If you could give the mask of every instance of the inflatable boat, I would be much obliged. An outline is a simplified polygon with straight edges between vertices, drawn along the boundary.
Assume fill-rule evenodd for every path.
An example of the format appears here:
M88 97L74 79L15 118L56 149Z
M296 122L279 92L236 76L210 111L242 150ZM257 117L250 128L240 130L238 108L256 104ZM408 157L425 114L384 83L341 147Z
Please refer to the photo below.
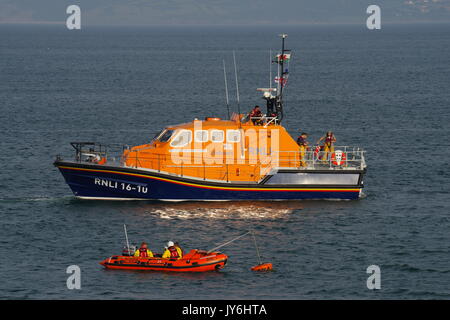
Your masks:
M182 272L196 272L217 271L223 268L227 262L228 256L220 252L210 252L194 249L185 255L180 259L168 259L159 257L143 258L121 255L112 256L99 263L108 269L142 270L155 271Z

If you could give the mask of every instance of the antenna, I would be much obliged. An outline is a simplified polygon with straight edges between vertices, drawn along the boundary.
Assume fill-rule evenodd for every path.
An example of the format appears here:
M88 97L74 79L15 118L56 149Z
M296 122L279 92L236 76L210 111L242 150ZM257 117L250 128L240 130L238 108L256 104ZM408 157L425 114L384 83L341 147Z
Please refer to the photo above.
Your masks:
M226 103L228 115L229 120L230 119L230 115L229 102L228 89L227 82L226 71L225 64L225 60L223 60L223 67L224 75L225 87L226 99Z
M126 240L127 247L128 251L128 254L130 254L130 248L128 238L126 226L124 223L124 229Z
M237 103L239 118L239 122L241 121L240 118L240 108L239 101L240 103L239 95L239 91L238 78L236 62L235 51L233 51L233 55L234 65L235 73L236 87Z
M270 48L269 53L269 87L271 90L272 86L272 51Z

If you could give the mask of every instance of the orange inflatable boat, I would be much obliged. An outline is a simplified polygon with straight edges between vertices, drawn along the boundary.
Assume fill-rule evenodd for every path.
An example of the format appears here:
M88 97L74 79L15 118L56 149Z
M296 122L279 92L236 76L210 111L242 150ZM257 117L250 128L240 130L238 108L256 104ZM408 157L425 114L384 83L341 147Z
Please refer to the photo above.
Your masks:
M196 272L217 271L223 268L227 262L228 256L219 252L210 252L194 249L185 255L180 259L167 259L158 257L146 258L140 258L129 256L121 256L117 255L106 259L99 263L108 269L146 270L153 271L187 272Z

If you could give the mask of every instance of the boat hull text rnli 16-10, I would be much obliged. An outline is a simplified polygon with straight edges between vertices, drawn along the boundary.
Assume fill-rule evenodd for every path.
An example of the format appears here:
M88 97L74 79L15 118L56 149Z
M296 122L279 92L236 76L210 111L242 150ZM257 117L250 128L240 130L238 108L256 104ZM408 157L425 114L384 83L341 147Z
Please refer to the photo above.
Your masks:
M358 199L362 195L363 177L366 172L364 151L358 147L334 146L328 152L317 148L301 148L281 124L283 117L283 103L282 94L288 78L288 65L292 52L283 48L286 35L282 35L282 51L274 57L279 69L276 88L262 88L267 107L267 113L255 116L238 113L231 114L228 119L213 118L197 119L183 124L168 126L145 144L131 147L125 146L103 145L91 142L71 142L75 150L75 159L68 160L58 156L54 164L60 171L76 197L90 199L130 200L134 199L165 200L288 200L311 199Z

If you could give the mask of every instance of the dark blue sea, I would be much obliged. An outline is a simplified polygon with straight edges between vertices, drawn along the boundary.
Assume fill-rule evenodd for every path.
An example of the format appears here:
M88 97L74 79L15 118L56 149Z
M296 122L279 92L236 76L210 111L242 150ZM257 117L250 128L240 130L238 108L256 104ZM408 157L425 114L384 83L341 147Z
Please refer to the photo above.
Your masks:
M450 125L450 24L383 25L381 30L370 31L362 24L349 26L248 27L191 27L149 28L85 27L79 31L69 31L63 26L26 26L0 25L0 256L0 299L450 299ZM236 111L232 53L235 49L239 74L240 106L244 111L264 102L255 88L269 85L269 50L279 49L281 32L288 32L286 46L293 51L286 97L284 126L295 136L301 131L308 132L313 143L329 129L334 131L339 144L359 146L367 150L368 171L365 180L364 198L357 201L235 202L119 202L76 200L53 164L56 154L72 155L71 141L92 141L133 145L145 143L164 126L190 121L194 118L226 115L222 59L227 62L232 109ZM208 249L253 229L264 261L273 263L275 271L268 273L253 273L249 268L258 263L252 238L245 237L221 249L230 257L227 267L218 273L182 274L105 271L98 262L121 251L125 243L123 224L127 224L130 240L134 245L146 240L153 251L160 252L168 240L179 241L185 249ZM66 267L77 264L81 270L81 290L68 290ZM381 290L369 290L366 285L369 265L379 265L381 272Z

